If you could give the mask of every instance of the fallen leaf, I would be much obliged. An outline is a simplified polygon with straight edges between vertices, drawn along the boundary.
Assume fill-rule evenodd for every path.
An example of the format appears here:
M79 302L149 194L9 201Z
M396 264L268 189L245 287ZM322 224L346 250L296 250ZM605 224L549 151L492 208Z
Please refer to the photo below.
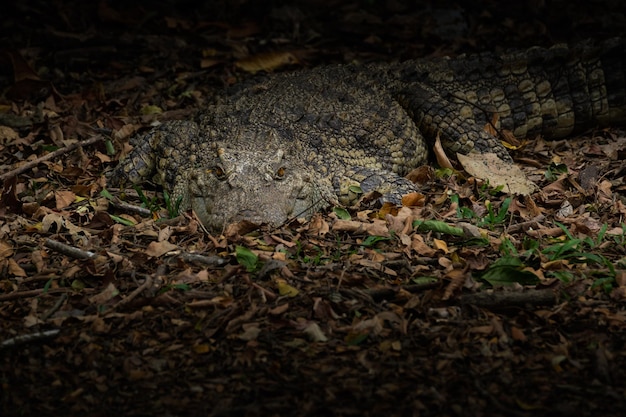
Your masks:
M13 247L7 242L3 240L0 240L0 260L6 259L13 255L14 251L13 252Z
M298 64L298 59L291 52L283 51L274 51L270 52L264 52L241 59L235 62L235 66L240 69L249 73L254 74L260 71L270 72L285 65L289 65Z
M281 278L277 278L275 281L280 295L283 296L294 297L298 295L299 291L294 287L288 284L287 281Z
M23 268L20 267L15 260L11 259L8 259L8 270L9 274L14 276L21 277L26 277L27 275Z
M515 164L503 161L495 153L478 153L474 152L467 155L457 154L457 158L465 170L473 176L484 180L488 180L491 187L503 186L504 191L512 194L525 195L531 194L537 188L535 184L526 178L522 170Z
M319 326L316 322L310 322L303 331L308 337L311 341L316 342L326 342L328 339L323 332Z
M167 241L162 241L158 242L151 242L148 246L145 251L146 255L153 257L159 257L167 253L178 249L178 246L170 243Z

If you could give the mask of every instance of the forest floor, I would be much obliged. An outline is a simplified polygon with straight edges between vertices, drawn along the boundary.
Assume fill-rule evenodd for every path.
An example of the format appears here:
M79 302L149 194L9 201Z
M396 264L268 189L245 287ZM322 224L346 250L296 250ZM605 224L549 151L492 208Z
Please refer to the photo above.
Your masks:
M422 168L428 183L411 207L327 211L306 222L296 220L278 229L230 227L221 235L207 233L190 212L171 217L160 187L119 190L107 186L104 173L114 167L133 135L146 131L156 121L190 117L226 87L262 73L306 68L325 63L366 62L436 56L617 35L626 27L623 10L594 14L586 8L599 2L567 3L567 8L543 9L542 2L528 1L501 11L500 2L475 2L471 10L425 2L420 8L409 8L401 2L339 2L303 1L300 6L245 2L190 8L195 2L48 2L33 0L10 6L2 20L0 134L0 415L33 415L384 416L614 416L626 411L626 135L617 126L554 142L535 137L511 153L538 190L520 198L492 188L462 171Z

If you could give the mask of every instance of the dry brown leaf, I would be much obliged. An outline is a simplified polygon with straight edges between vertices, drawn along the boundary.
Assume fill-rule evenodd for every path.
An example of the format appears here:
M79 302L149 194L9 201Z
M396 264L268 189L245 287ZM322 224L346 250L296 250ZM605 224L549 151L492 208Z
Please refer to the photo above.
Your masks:
M45 265L44 258L48 258L47 253L43 250L34 250L31 254L31 261L39 273L44 269Z
M504 186L503 191L514 194L523 195L531 194L537 188L535 184L526 178L522 170L515 164L503 161L495 153L487 153L481 154L473 152L467 155L457 154L458 160L466 171L470 174L476 177L484 180L488 180L491 187Z
M52 212L45 215L41 222L42 226L42 230L45 232L49 232L52 225L56 225L56 230L57 232L61 230L66 220L62 216L57 213Z
M408 207L423 207L425 203L425 196L422 194L417 192L413 192L405 195L402 198L402 205Z
M452 269L445 274L446 278L450 279L450 283L447 286L442 297L442 300L448 300L453 294L457 289L461 288L467 279L468 275L466 270L456 269Z
M323 216L318 213L313 216L310 221L308 225L308 230L312 235L319 236L324 236L329 232L330 228L329 224L324 220Z
M14 252L13 248L11 244L3 240L0 240L0 260L6 259L12 256Z
M56 207L57 210L61 210L69 206L74 202L76 198L76 194L70 191L64 190L66 191L57 191L54 193L55 197Z
M414 169L408 173L405 177L412 182L420 185L425 184L430 181L432 181L436 178L435 171L433 167L429 165L423 165Z
M440 250L447 254L448 253L449 253L448 247L446 242L442 240L438 239L433 239L433 246L436 250Z
M283 304L282 304L269 310L268 313L272 315L280 315L286 312L289 308L289 303L285 303Z
M312 342L325 342L329 340L316 322L310 322L304 329L303 331L308 337Z
M436 158L437 162L440 167L445 168L453 169L453 166L445 152L441 143L439 134L437 134L436 140L433 148L433 152Z
M153 257L159 257L171 251L178 249L178 246L170 243L167 241L163 241L159 242L151 242L148 246L145 251L146 255Z
M255 340L257 338L261 331L261 329L259 328L257 323L245 323L241 325L244 331L244 332L238 335L237 337L242 340L247 341Z
M356 262L355 263L362 266L369 268L367 269L377 270L382 272L390 276L397 276L397 272L393 270L382 265L382 263L366 259L361 259Z
M23 268L20 267L14 259L8 259L8 270L9 274L14 276L21 277L26 277L27 275Z
M107 287L99 293L93 296L89 297L90 302L96 305L102 305L119 295L119 291L113 283L109 283Z
M254 74L261 71L271 72L280 67L288 65L298 64L299 62L295 55L293 53L286 51L273 51L271 52L264 52L241 59L235 62L235 66L240 69L249 73Z
M436 254L436 250L431 247L424 242L422 235L418 234L413 234L412 236L411 247L418 255L428 257L432 257Z
M332 228L333 231L342 231L358 233L366 232L371 235L378 236L389 236L389 231L387 227L385 222L381 220L374 219L372 223L366 223L357 221L349 220L343 220L339 219L334 222Z

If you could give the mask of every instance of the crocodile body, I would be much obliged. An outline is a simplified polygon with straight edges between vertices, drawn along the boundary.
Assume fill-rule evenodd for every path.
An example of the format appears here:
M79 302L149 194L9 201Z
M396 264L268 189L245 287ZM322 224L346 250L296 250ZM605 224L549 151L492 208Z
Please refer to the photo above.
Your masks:
M561 45L496 55L488 53L458 57L363 66L332 66L266 77L229 95L201 112L194 121L167 121L144 135L133 139L134 149L110 174L111 184L138 183L152 178L166 189L182 209L193 209L204 224L212 230L221 230L229 223L243 219L277 226L294 217L306 217L330 205L351 204L360 192L378 191L384 200L398 203L403 195L418 188L404 177L410 170L427 162L429 147L437 136L447 150L453 152L493 152L506 161L512 160L498 139L485 131L485 124L494 121L497 129L508 129L518 138L532 137L561 138L592 127L626 121L626 49L623 40L614 39L596 44L589 42L571 48Z

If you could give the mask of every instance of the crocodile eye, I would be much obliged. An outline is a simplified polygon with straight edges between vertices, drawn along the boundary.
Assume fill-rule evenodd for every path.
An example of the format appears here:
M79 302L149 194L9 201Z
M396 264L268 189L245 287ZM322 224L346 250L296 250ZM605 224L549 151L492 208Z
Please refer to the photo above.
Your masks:
M281 167L277 169L274 176L276 180L277 179L281 179L284 178L285 174L285 168L283 167Z
M224 170L220 166L216 166L211 170L218 180L225 180L226 178L226 174Z

